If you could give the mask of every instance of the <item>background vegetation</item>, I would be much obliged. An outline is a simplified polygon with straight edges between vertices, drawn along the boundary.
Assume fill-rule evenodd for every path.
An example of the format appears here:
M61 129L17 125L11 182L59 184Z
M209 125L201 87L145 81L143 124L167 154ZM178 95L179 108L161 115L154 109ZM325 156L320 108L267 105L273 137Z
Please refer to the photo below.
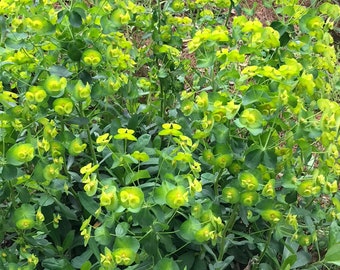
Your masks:
M338 57L334 44L337 38L340 6L330 1L302 3L295 0L270 0L253 2L236 0L110 1L0 0L0 265L1 269L228 269L337 269L340 264L340 196L339 192L340 158L340 117L339 94L340 89Z

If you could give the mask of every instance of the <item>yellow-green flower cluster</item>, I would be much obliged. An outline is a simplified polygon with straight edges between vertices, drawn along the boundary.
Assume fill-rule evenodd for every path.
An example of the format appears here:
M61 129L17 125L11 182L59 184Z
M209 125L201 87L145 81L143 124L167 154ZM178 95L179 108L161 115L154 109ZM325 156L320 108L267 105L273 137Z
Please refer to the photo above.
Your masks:
M248 46L252 48L262 49L266 50L276 48L280 46L280 33L275 30L271 27L264 27L261 22L257 19L250 21L244 16L236 16L233 21L233 26L236 30L240 30L243 34L241 37L243 41L247 43L247 47Z
M202 30L198 30L194 35L192 39L188 43L188 48L191 53L195 51L203 44L208 41L212 41L220 43L224 43L228 41L229 41L228 31L225 27L221 26L216 26L216 27L212 29L208 28L203 28Z
M137 138L133 135L135 132L134 130L125 128L119 128L116 135L114 135L114 139L123 140L137 141Z

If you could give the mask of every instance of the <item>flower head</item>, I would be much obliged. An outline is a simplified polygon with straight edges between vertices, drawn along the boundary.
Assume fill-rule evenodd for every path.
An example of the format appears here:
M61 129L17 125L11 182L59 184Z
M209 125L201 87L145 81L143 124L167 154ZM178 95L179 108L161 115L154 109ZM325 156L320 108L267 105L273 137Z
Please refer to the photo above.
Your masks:
M118 131L118 135L117 133L114 137L115 139L124 140L137 141L137 138L133 135L135 132L135 131L130 129L124 128L119 128Z

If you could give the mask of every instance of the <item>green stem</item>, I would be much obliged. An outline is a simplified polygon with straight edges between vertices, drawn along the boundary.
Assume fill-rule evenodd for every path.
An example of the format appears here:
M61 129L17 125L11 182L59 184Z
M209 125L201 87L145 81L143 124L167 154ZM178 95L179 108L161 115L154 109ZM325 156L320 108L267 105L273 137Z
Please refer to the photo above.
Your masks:
M220 245L220 250L218 258L218 261L222 261L225 252L226 240L226 236L229 231L231 231L236 221L238 214L238 205L236 204L232 210L232 212L227 224L226 224L222 233L222 238Z
M231 15L232 10L234 7L235 6L233 0L231 0L231 4L229 8L228 13L226 17L226 19L225 26L228 27L229 20Z
M258 261L260 263L265 255L266 251L267 250L270 243L273 232L273 228L271 228L268 232L268 238L265 244L265 246L262 252L261 253L259 258Z
M88 122L85 126L85 129L87 136L89 148L92 159L94 165L98 164L98 163L94 149L93 143L91 137L90 128ZM81 117L85 117L85 115L82 107L82 103L80 101L79 103L79 114Z
M214 190L215 196L218 196L218 183L224 170L222 169L221 168L215 180L214 185Z

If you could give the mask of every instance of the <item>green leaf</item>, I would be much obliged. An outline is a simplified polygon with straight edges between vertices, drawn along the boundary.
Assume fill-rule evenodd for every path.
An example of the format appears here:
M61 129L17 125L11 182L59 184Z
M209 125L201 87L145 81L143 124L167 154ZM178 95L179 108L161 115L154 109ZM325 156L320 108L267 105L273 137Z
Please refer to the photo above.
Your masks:
M324 262L326 263L333 264L335 265L340 266L340 251L339 253L340 247L340 243L336 243L330 247L325 255Z
M271 98L270 97L266 92L270 91L269 90L269 87L266 85L254 85L248 90L242 99L242 103L244 106L257 102L263 102L270 101Z
M65 259L47 258L42 261L42 265L45 269L56 270L70 270L74 268L70 265L70 263Z
M76 269L87 270L90 264L91 267L91 263L87 260L89 260L93 253L91 249L88 249L80 255L73 258L71 262L72 266Z
M296 262L297 258L297 255L295 254L293 254L289 256L285 259L280 268L280 270L290 270L292 265Z
M7 165L3 167L1 175L3 178L4 179L9 180L13 179L17 177L18 171L16 167L12 165Z
M99 204L85 193L86 192L78 192L78 197L82 205L91 215L95 215L95 213L98 209L99 208Z
M340 227L337 222L338 221L333 221L330 226L329 236L328 247L330 247L340 242Z
M69 231L66 235L62 245L64 252L68 250L71 246L73 243L75 235L75 231L74 230L70 230L72 231Z
M251 151L246 154L245 160L245 164L247 167L252 169L257 167L260 163L262 159L264 154L262 150L260 149L256 149L252 151Z
M181 269L185 269L186 266L186 269L194 269L192 267L195 261L195 256L194 252L190 251L189 251L179 256L178 260L179 268Z
M71 25L72 26L76 28L78 28L82 26L82 18L80 14L76 10L72 10L69 14L69 21Z
M269 168L275 168L277 163L277 157L274 150L265 150L263 154L263 164Z
M47 70L49 71L51 75L55 75L61 77L66 77L66 78L72 75L73 73L68 70L68 69L63 66L54 65L52 66Z
M80 270L90 270L92 266L91 262L89 261L87 261L81 265ZM74 267L76 266L72 264Z
M167 258L163 258L157 263L153 269L156 270L180 270L178 265L177 264L173 259Z
M89 123L89 119L86 117L73 117L75 118L68 119L67 123L72 124L74 124L80 126L84 126L88 124Z
M311 262L312 258L311 254L308 253L302 250L296 253L297 257L297 261L292 265L291 269L295 269L303 266Z
M106 34L108 34L112 32L116 31L118 26L113 23L110 19L110 16L108 15L103 15L105 16L101 16L100 21L101 25L103 29L103 33Z
M198 56L197 61L197 67L200 68L207 68L213 66L215 61L215 53L212 53L208 54L202 54Z
M151 139L151 135L147 134L144 134L139 137L138 137L137 141L134 146L134 150L137 151L144 151L145 148L149 143Z
M115 233L117 237L120 237L125 236L128 231L130 226L129 225L127 222L122 222L118 224L115 229Z
M188 241L192 241L195 240L195 234L201 227L201 226L200 222L196 219L192 217L190 217L190 218L181 224L179 231L179 235L184 239Z
M123 237L116 238L113 248L115 249L120 248L127 248L131 249L135 252L138 252L139 247L140 249L140 244L138 240L133 237L129 236L121 236Z
M228 134L228 129L225 125L221 124L215 124L212 131L215 136L216 142L219 143L223 143L225 144L227 140Z
M106 227L104 226L99 226L101 227L97 227L94 232L95 239L98 243L98 244L106 246L109 245L112 239L112 237L110 233Z

